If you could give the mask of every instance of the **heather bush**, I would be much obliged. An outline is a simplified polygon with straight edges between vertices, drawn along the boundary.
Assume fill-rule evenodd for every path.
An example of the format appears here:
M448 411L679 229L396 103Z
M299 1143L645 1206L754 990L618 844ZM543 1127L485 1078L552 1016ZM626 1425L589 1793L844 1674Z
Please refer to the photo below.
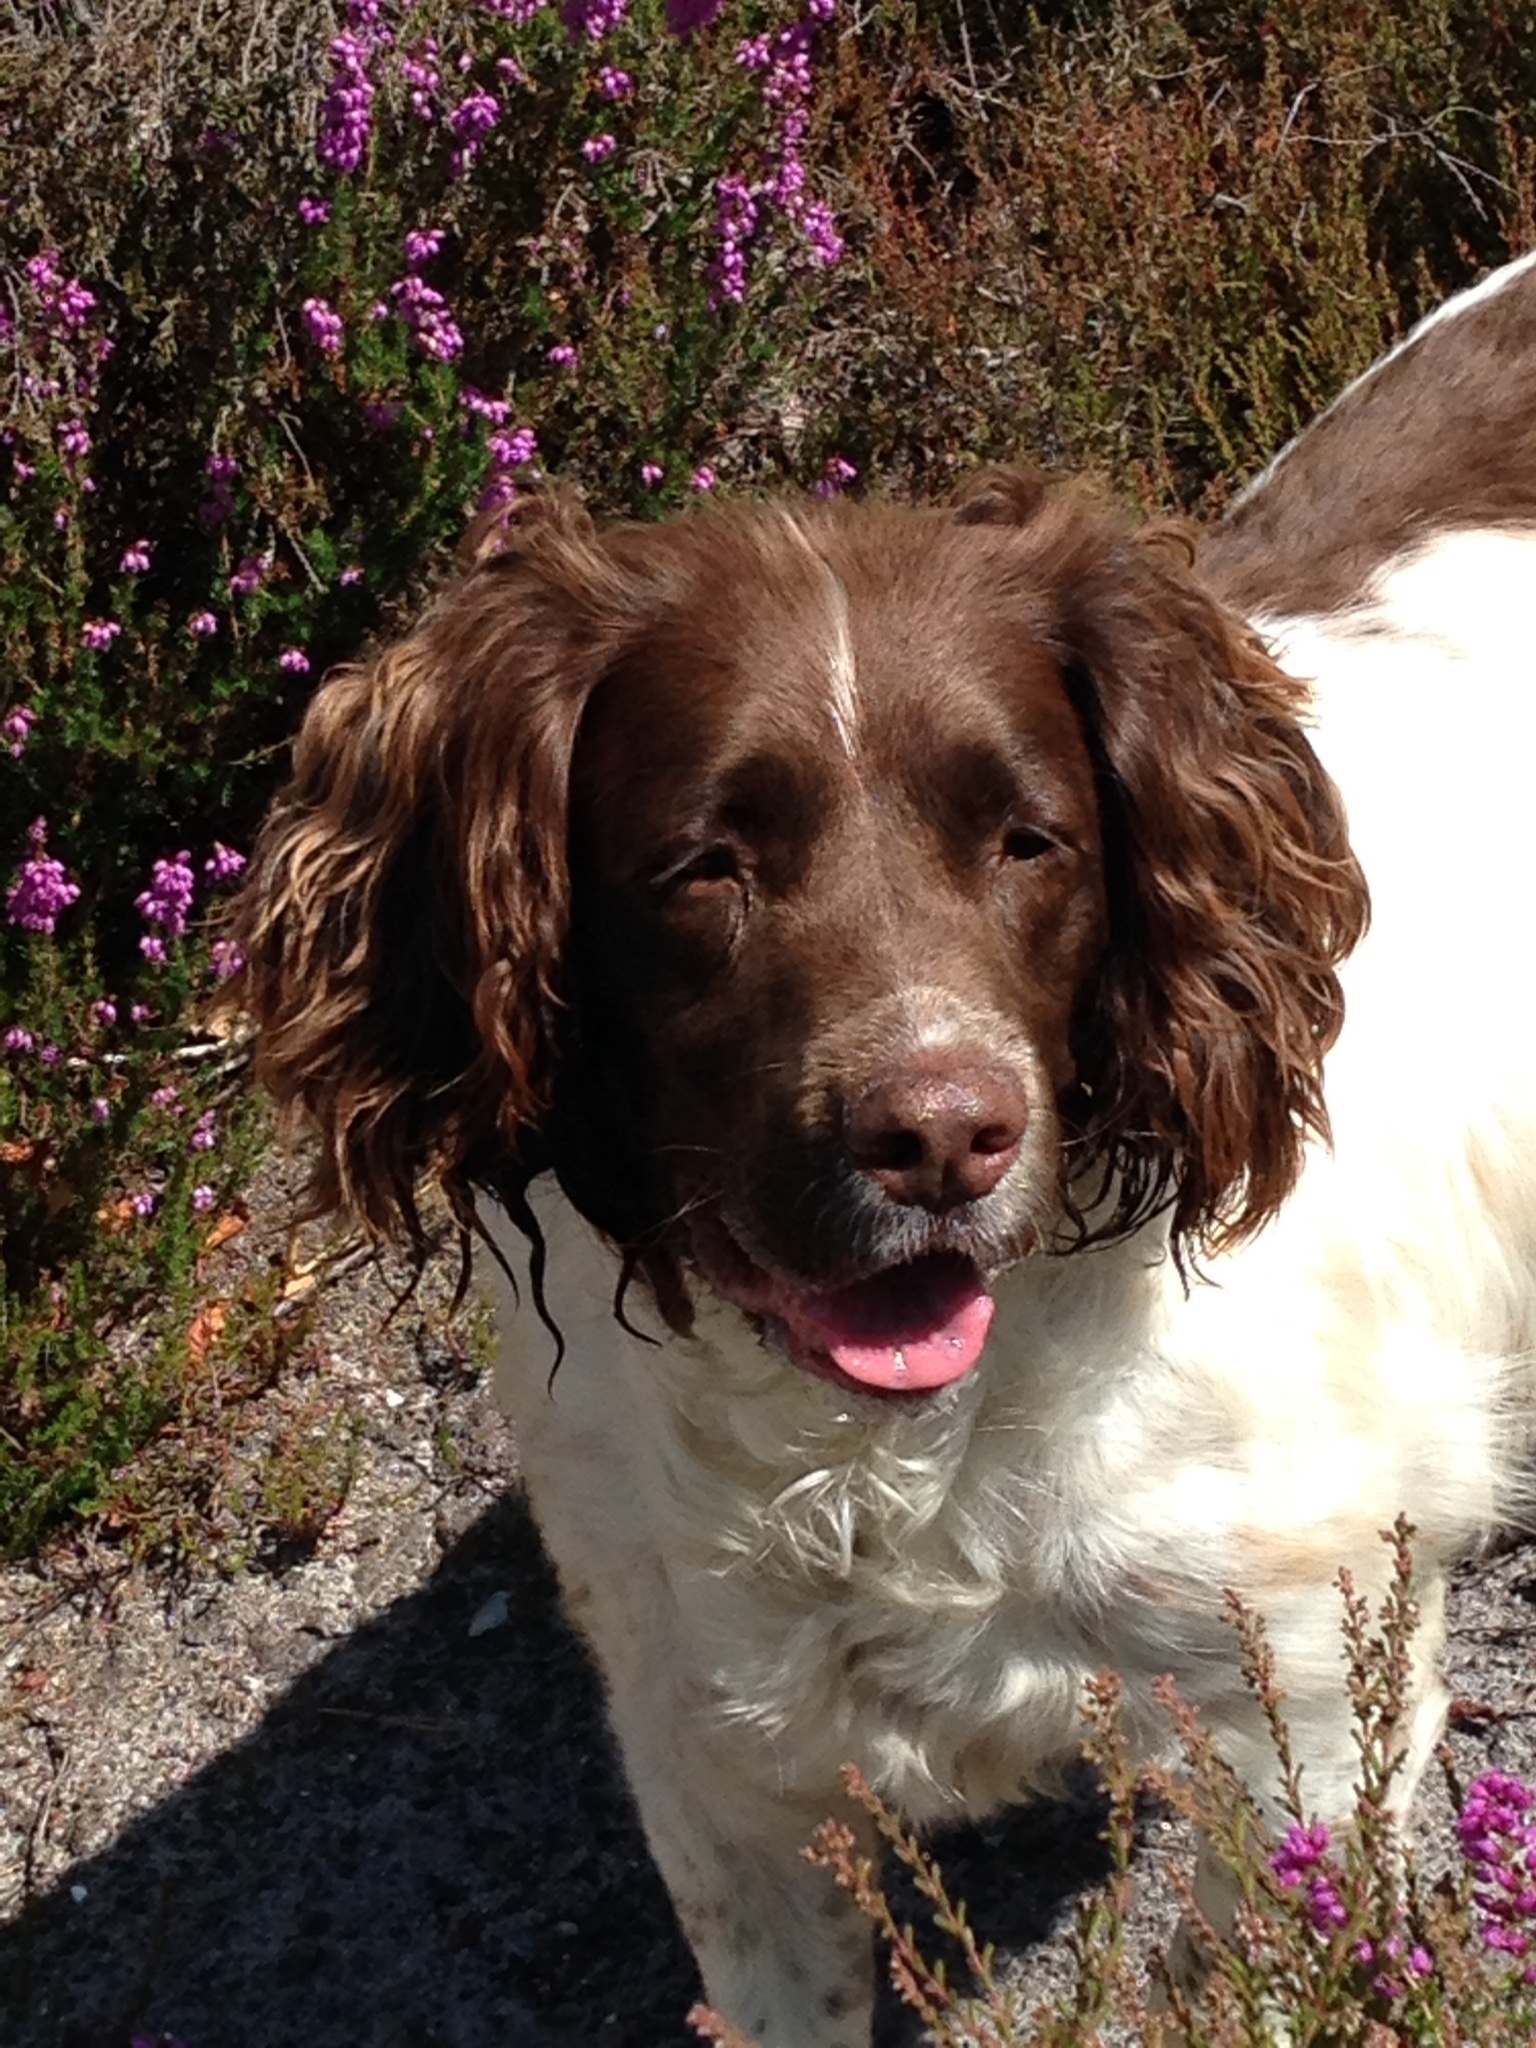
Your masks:
M169 1339L196 1273L178 1239L185 1131L224 1056L188 1064L214 980L239 968L215 923L220 890L281 769L285 743L325 667L399 622L446 562L469 514L558 474L606 514L653 517L720 487L945 491L975 461L1019 454L1094 471L1133 502L1206 510L1428 304L1530 238L1535 9L1485 13L1460 0L1260 6L1253 0L1102 0L1033 10L962 0L608 0L103 0L90 18L18 9L0 43L0 360L7 392L0 433L0 1158L7 1362L0 1386L0 1542L23 1543L62 1512L102 1503L122 1460L166 1414L114 1332L145 1317ZM154 1106L175 1071L185 1118ZM113 1204L153 1199L125 1233Z
M1399 1833L1390 1792L1400 1768L1412 1642L1418 1624L1408 1523L1383 1534L1392 1551L1391 1583L1374 1615L1346 1570L1339 1573L1345 1675L1361 1766L1350 1824L1337 1832L1309 1814L1262 1619L1229 1594L1228 1618L1240 1641L1243 1675L1267 1718L1279 1768L1285 1824L1278 1836L1170 1680L1159 1686L1179 1767L1136 1771L1121 1724L1119 1682L1107 1672L1088 1687L1085 1750L1108 1794L1109 1879L1079 1904L1070 1940L1072 1979L1059 1999L1030 2010L950 1895L932 1855L850 1765L844 1784L933 1910L935 1930L951 1939L962 1963L959 1979L927 1955L912 1926L897 1919L872 1858L859 1854L853 1829L833 1818L821 1826L806 1854L858 1903L882 1938L896 1991L922 2018L939 2048L1213 2048L1429 2048L1522 2048L1536 2037L1536 1791L1497 1771L1462 1789L1443 1754L1457 1816L1458 1863L1430 1881ZM1241 1902L1229 1939L1220 1939L1198 1912L1188 1871L1174 1880L1205 1971L1201 1988L1186 1992L1170 1982L1161 1958L1136 1959L1125 1936L1140 1799L1148 1792L1174 1808L1235 1875ZM697 2033L720 2048L753 2048L729 2023L702 2006L691 2015Z

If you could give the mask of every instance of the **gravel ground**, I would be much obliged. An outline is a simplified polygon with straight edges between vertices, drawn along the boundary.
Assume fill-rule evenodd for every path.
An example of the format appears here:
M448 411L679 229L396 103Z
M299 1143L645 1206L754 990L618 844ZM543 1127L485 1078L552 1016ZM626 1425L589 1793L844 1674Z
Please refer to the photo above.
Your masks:
M238 1572L194 1571L167 1582L98 1544L0 1575L0 2036L5 2048L125 2048L136 2031L203 2048L681 2048L694 1974L622 1786L592 1675L565 1624L517 1487L515 1447L447 1314L452 1274L431 1272L415 1300L395 1309L400 1277L371 1264L326 1289L296 1368L343 1389L360 1431L357 1473L345 1506L316 1543L266 1555ZM1010 1813L941 1845L946 1873L1032 1992L1062 1981L1069 1902L1102 1868L1094 1801ZM1492 1766L1536 1775L1536 1550L1521 1546L1465 1570L1453 1601L1454 1740L1466 1775ZM1166 1870L1185 1848L1171 1822L1148 1820L1133 1940L1145 1951L1164 1940L1173 1917ZM1448 1853L1449 1805L1432 1789L1419 1829L1433 1859ZM288 1188L281 1175L253 1193L253 1213L279 1216ZM914 2037L894 2008L881 2019L886 2048ZM251 1232L243 1257L269 1256L277 1225Z

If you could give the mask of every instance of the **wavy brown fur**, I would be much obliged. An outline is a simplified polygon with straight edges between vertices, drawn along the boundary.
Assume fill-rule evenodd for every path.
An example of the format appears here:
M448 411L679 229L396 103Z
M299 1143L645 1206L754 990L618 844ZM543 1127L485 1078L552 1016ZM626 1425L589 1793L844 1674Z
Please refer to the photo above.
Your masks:
M567 787L578 727L593 685L698 586L681 568L729 528L733 553L767 526L762 512L718 513L599 537L568 501L527 501L473 537L468 566L407 638L331 678L314 700L296 746L293 777L263 831L236 923L249 963L240 994L260 1025L259 1072L280 1103L307 1115L322 1138L314 1200L423 1245L414 1189L423 1172L439 1177L462 1216L479 1186L515 1202L531 1173L552 1162L544 1130L557 1078L569 901ZM1111 944L1077 1029L1080 1086L1069 1105L1073 1186L1088 1215L1080 1242L1122 1233L1171 1203L1175 1247L1218 1248L1258 1229L1294 1185L1307 1135L1327 1135L1320 1066L1343 1015L1335 967L1364 929L1367 902L1337 799L1301 730L1306 691L1278 671L1248 628L1204 590L1167 532L1132 537L1116 519L1022 471L982 476L954 514L877 515L1016 530L1004 547L997 601L1018 603L1058 657L1096 762L1110 882ZM858 509L803 507L802 522L859 519Z

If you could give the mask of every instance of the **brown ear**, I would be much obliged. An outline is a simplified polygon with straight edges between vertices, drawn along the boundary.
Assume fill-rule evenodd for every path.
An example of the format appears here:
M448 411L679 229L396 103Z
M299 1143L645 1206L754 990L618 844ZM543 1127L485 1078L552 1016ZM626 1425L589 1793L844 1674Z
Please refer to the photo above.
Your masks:
M239 995L259 1026L257 1072L281 1104L305 1111L320 1133L316 1208L344 1207L376 1228L423 1243L413 1190L421 1172L435 1171L455 1197L499 1178L505 1164L535 1147L552 1080L568 898L565 790L578 719L625 607L617 574L578 514L548 501L522 500L416 629L368 663L334 673L314 699L296 743L292 778L265 823L234 924L248 961Z
M1088 1218L1090 1236L1116 1234L1171 1202L1174 1247L1217 1250L1258 1230L1295 1185L1308 1135L1327 1139L1321 1064L1343 1021L1337 966L1363 933L1369 912L1365 882L1348 846L1342 804L1302 730L1307 690L1277 669L1250 628L1204 588L1191 571L1187 535L1152 530L1138 540L1070 501L1055 501L1033 522L1029 538L1050 560L1057 651L1097 761L1110 879L1112 940L1096 1003L1083 1023L1080 1055L1083 1162L1106 1173L1107 1220Z

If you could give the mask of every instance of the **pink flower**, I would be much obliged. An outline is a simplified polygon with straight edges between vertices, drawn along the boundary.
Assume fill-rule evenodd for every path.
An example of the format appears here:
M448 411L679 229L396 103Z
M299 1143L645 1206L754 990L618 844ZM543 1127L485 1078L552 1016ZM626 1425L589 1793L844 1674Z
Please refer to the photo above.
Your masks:
M154 1215L158 1202L157 1194L149 1190L141 1190L130 1198L130 1205L135 1215L142 1219L146 1219Z
M98 1123L107 1121L110 1116L110 1102L105 1098L97 1097L90 1102L89 1113L91 1120Z
M405 260L409 269L418 269L440 253L445 237L445 231L441 229L426 229L408 232L404 239Z
M642 484L647 488L654 488L663 481L665 474L664 466L649 461L642 464L639 471Z
M218 630L218 620L212 612L204 610L193 614L188 622L187 631L193 638L202 638L214 636Z
M724 0L666 0L666 23L675 36L684 37L713 24L722 10Z
M599 90L604 98L612 102L623 101L634 93L634 78L624 70L605 64L598 73Z
M219 939L212 942L210 949L210 957L215 980L221 982L232 979L243 971L246 963L244 953L238 942L227 939Z
M32 729L37 721L37 714L30 706L21 705L12 708L0 722L0 737L8 746L8 750L13 758L20 758L30 738Z
M597 164L612 156L617 148L617 140L610 132L603 132L584 141L581 147L581 153L588 163Z
M704 464L697 468L690 479L691 487L698 492L709 492L715 489L718 481L717 474L710 465Z
M364 576L364 570L359 565L351 565L341 571L337 581L343 587L351 587L362 581Z
M858 473L856 467L840 456L833 456L828 459L824 467L823 474L814 487L814 495L825 499L840 495L845 486L855 480Z
M316 197L305 197L298 199L296 210L299 218L305 225L316 226L325 224L331 217L332 205L329 201Z
M497 127L501 116L501 104L495 96L481 87L469 93L447 117L447 124L452 133L462 142L475 147Z
M114 620L94 620L86 622L81 633L81 645L89 651L106 651L122 631L121 624Z
M3 1042L5 1050L12 1052L28 1052L33 1049L35 1042L32 1034L21 1027L11 1027L5 1034Z
M203 866L215 885L237 877L247 865L245 857L237 851L215 840L212 853Z
M547 359L551 365L558 369L574 369L579 361L578 349L569 344L561 343L553 346L547 351Z
M200 1184L193 1189L191 1200L192 1209L195 1213L204 1214L216 1204L216 1194L214 1189L206 1184Z
M176 940L184 935L196 888L196 883L189 853L183 850L169 860L157 860L154 864L151 886L135 899L135 905L145 923L157 929L140 939L140 950L144 958L155 964L164 964L167 954L161 934Z
M291 647L286 649L280 654L278 665L284 671L297 674L307 674L311 666L308 656L300 649Z
M242 597L252 595L260 589L266 580L270 565L267 561L251 556L245 556L229 578L229 589L232 596Z
M49 936L54 932L58 916L80 898L80 886L70 880L63 864L45 853L48 829L45 819L38 818L29 829L29 841L32 849L7 897L8 922L24 930Z
M217 1141L216 1113L210 1109L199 1118L188 1141L190 1150L195 1153L207 1152L215 1149Z
M99 999L90 1005L90 1015L94 1021L108 1028L117 1022L118 1014L116 1005L109 999Z
M131 544L121 558L119 565L120 573L127 574L140 574L149 570L151 559L151 544L148 540L140 539Z
M333 356L341 352L344 342L344 323L326 301L311 296L302 303L302 316L307 332L323 354Z

